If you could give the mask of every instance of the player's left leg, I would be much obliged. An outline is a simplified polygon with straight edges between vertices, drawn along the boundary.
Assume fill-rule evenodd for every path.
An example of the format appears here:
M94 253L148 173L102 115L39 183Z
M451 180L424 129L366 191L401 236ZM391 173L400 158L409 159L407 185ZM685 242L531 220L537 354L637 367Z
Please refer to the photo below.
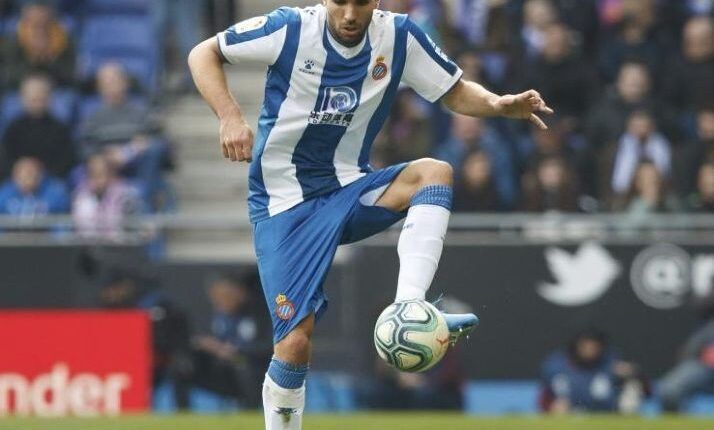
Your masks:
M427 158L415 161L409 164L390 185L375 205L395 211L402 211L409 208L399 240L398 249L400 268L395 302L416 299L423 300L437 269L449 220L453 195L453 172L449 163ZM452 341L456 341L459 337L470 332L479 321L474 314L457 315L444 313L452 336Z
M316 318L311 314L297 325L296 327L274 346L274 355L268 368L263 387L263 402L266 430L300 430L305 403L305 388L304 383L308 370L311 352L311 338Z

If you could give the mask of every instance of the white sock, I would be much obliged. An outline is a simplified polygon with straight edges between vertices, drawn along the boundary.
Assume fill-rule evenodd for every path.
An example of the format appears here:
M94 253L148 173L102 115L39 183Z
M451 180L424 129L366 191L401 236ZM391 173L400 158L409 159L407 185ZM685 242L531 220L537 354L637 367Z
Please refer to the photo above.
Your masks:
M398 253L400 261L400 268L395 301L399 301L415 299L423 299L433 280L442 252L444 239L449 221L450 211L440 205L420 204L410 207L398 243Z
M305 403L305 385L297 389L289 389L278 386L266 373L262 395L266 430L300 430L301 426Z

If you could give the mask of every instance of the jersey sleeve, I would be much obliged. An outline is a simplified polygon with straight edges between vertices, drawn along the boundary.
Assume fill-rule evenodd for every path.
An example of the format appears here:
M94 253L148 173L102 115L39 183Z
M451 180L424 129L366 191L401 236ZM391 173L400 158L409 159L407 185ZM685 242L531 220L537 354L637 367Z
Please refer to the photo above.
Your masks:
M221 53L227 62L234 64L240 61L249 60L262 62L271 65L276 62L282 50L286 37L288 24L296 13L291 8L281 8L267 15L254 17L240 22L217 34L218 44Z
M407 18L407 53L405 66L401 81L412 88L420 95L431 102L437 101L457 83L463 74L462 70L442 51L422 29L411 20Z

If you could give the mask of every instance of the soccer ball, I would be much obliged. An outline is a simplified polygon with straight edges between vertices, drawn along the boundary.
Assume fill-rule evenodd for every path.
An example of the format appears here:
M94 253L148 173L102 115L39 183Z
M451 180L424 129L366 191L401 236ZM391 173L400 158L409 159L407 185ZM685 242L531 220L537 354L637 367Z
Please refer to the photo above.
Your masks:
M374 343L380 357L390 365L402 371L409 372L420 372L428 370L438 363L444 357L449 345L449 331L443 315L431 304L423 300L410 300L395 303L386 308L379 317L376 323L374 333Z

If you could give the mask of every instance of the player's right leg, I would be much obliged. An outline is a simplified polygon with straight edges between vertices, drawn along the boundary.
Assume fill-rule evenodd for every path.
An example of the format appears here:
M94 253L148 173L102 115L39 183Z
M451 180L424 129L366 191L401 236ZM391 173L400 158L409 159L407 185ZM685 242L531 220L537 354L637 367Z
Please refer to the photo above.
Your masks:
M314 314L311 314L301 322L281 340L274 345L274 355L269 366L264 382L262 395L266 430L300 430L305 404L305 389L304 382L308 371L311 352L311 338L315 322Z
M430 159L423 159L411 162L389 186L376 204L394 211L402 211L408 208L407 216L399 239L398 250L400 261L400 268L395 301L424 300L426 292L432 283L441 255L445 236L451 211L453 174L452 169L446 162ZM450 333L451 344L455 343L460 337L468 335L478 323L478 318L473 314L444 314Z

